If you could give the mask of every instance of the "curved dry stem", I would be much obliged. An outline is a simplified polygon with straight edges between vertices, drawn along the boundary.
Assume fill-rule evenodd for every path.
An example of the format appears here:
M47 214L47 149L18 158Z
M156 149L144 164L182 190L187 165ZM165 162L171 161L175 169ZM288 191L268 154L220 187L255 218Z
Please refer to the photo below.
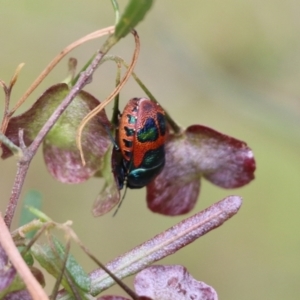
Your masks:
M44 79L53 69L68 53L77 47L86 42L103 36L114 32L114 26L111 26L94 32L89 34L82 38L74 42L68 46L57 55L48 65L41 73L24 94L19 100L15 106L10 112L10 116L12 116L17 109L21 106L28 97L37 87Z
M76 139L76 143L78 148L79 149L82 162L83 165L85 165L85 161L81 143L81 140L82 132L86 124L102 110L109 102L113 100L113 98L117 95L128 80L132 73L137 61L139 53L140 48L140 44L139 37L136 31L132 31L132 32L134 36L136 45L132 60L124 76L121 80L119 84L113 91L108 98L107 98L98 106L95 109L85 116L81 122L77 131Z
M1 214L0 215L0 242L7 255L20 276L24 282L33 300L45 300L43 299L50 300L41 286L31 272L20 254L13 241L9 231L5 224Z
M51 129L55 123L68 106L83 88L86 85L90 82L91 77L95 71L101 61L103 57L109 50L117 41L114 35L110 35L106 42L102 46L86 71L81 73L80 77L74 86L67 95L62 101L39 131L37 135L28 148L27 147L25 152L23 148L24 156L18 162L18 166L17 173L15 178L11 195L7 208L5 216L5 221L8 227L10 227L20 195L30 163L46 135Z
M159 103L159 102L142 81L136 74L135 72L132 72L132 76L137 83L140 87L151 100L157 103ZM166 118L168 123L171 127L175 133L180 134L184 131L183 130L181 126L174 120L172 118L168 112L163 108L164 109ZM122 64L128 70L129 66L124 59L118 56L110 55L111 56L106 56L106 60L112 60L118 64Z

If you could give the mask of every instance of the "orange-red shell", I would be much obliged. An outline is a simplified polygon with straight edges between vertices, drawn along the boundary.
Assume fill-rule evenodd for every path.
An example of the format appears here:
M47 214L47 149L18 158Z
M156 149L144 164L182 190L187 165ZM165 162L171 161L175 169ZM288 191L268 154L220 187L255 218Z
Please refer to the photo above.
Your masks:
M131 161L132 168L138 168L142 163L146 152L150 150L155 150L164 145L166 137L165 119L164 118L165 113L159 104L145 98L134 98L129 101L125 107L119 122L119 128L118 143L123 157L127 162Z

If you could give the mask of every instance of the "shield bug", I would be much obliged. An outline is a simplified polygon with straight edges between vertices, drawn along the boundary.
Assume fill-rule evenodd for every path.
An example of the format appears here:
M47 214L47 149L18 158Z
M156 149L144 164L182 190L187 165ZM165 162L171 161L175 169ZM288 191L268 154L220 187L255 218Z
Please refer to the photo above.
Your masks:
M117 141L122 157L122 165L117 168L118 170L117 178L120 190L123 186L123 183L126 178L128 188L142 188L151 182L163 169L165 162L165 150L164 146L166 138L166 123L164 111L159 104L145 98L132 98L126 105L120 118L117 136Z

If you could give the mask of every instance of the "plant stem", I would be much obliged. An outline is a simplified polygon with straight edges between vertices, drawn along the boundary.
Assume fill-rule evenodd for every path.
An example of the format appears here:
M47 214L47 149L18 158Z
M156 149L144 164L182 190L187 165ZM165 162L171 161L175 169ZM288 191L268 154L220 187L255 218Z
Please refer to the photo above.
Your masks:
M84 37L74 42L61 51L48 65L31 85L28 89L18 101L11 111L9 113L9 117L11 117L14 113L25 101L29 96L38 86L62 59L75 48L90 40L95 39L107 34L115 32L114 31L114 26L110 26L110 27L105 28L91 33ZM4 132L5 130L1 131Z
M3 134L0 131L0 143L2 143L6 146L11 150L13 154L19 157L22 157L23 155L23 153L20 147L17 146L12 142Z
M133 72L132 71L132 76L141 88L152 101L159 103L159 102L146 86L137 75ZM174 132L174 133L179 134L181 134L183 130L180 125L177 124L175 120L174 121L165 109L164 108L166 118L168 123ZM118 64L123 64L128 70L129 66L121 57L112 55L107 55L102 62L111 60L117 63Z
M24 157L20 158L17 164L17 174L16 174L11 194L7 208L5 213L4 220L8 228L10 228L11 224L20 195L24 182L27 172L29 167L30 161L27 161L27 157L23 156Z
M6 227L1 215L0 216L0 241L1 245L5 251L11 262L24 282L33 300L43 300L49 299L45 292L41 286L37 281L31 272L20 254L13 241L9 231Z
M6 212L4 217L7 227L10 228L15 211L25 179L30 163L47 133L49 132L58 119L68 106L71 102L84 87L86 85L91 82L92 75L94 73L103 57L116 42L113 36L110 36L98 52L94 59L90 65L85 72L82 72L79 79L70 92L56 109L51 116L44 125L38 134L29 147L23 150L24 156L19 160L18 164L18 168L13 187L12 192Z
M229 196L224 199L214 204L202 211L182 221L138 246L126 253L116 258L105 266L110 272L117 276L120 280L130 275L135 274L150 265L172 254L206 234L210 231L220 226L236 214L239 210L242 204L242 199L238 196ZM95 296L111 286L115 283L113 278L103 269L98 269L90 273L91 285L91 295ZM65 290L61 290L56 300L69 300L73 299ZM73 239L78 243L81 248L85 248L74 233L70 231Z

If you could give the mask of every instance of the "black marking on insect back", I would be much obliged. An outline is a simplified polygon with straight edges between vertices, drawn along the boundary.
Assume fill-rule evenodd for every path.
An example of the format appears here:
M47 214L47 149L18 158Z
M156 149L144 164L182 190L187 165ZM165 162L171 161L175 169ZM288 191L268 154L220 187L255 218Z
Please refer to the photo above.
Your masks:
M136 118L133 116L129 114L127 114L128 122L130 124L135 124L136 122Z
M157 127L154 119L152 118L147 118L147 119L143 127L137 131L137 137L138 141L142 143L147 142L152 142L157 140L159 136L158 128Z
M134 131L135 133L134 129L129 128L125 126L124 128L126 133L126 136L134 136Z
M131 159L132 155L132 152L128 151L124 151L124 155L129 159Z
M125 146L125 147L130 148L132 148L133 144L133 142L131 141L129 141L125 139L122 140Z
M165 158L164 145L155 150L151 150L147 151L144 157L143 162L138 168L134 168L129 170L127 177L127 186L134 189L143 187L149 184L162 170L165 164Z
M165 116L161 113L158 112L157 114L157 118L158 124L160 131L161 135L164 136L166 132L166 123Z

